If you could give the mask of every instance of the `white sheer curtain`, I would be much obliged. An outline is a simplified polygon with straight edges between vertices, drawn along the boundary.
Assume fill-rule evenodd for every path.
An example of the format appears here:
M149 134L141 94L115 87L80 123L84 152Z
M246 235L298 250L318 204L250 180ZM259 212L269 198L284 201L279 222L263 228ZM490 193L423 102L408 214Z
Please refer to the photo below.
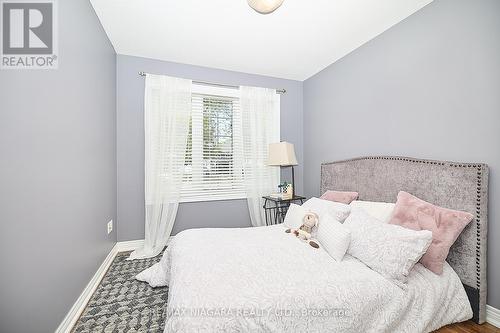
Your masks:
M145 201L145 241L144 248L136 250L130 255L129 259L137 259L153 257L160 253L168 241L177 213L184 169L185 156L191 112L191 80L147 74L145 85Z
M265 225L265 219L264 212L262 208L263 202L262 197L276 191L280 180L280 171L279 167L275 167L267 166L268 152L269 143L280 142L280 96L276 93L275 89L271 89L252 87L246 87L242 86L240 89L240 100L242 116L242 126L244 169L244 180L248 206L251 220L253 226L261 226Z

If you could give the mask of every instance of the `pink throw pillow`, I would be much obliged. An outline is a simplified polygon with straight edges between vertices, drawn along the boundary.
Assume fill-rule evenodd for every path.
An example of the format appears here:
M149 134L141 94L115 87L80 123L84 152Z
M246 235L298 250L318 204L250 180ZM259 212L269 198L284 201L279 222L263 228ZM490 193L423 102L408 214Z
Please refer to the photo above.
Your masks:
M473 218L472 214L465 212L453 210L436 206L420 199L404 191L399 191L396 205L389 223L402 226L414 230L427 230L431 231L433 240L427 251L420 260L420 263L433 272L439 275L443 273L443 265L448 255L450 248L463 230Z
M326 200L348 204L357 199L359 195L358 192L333 191L327 190L320 198L320 199Z

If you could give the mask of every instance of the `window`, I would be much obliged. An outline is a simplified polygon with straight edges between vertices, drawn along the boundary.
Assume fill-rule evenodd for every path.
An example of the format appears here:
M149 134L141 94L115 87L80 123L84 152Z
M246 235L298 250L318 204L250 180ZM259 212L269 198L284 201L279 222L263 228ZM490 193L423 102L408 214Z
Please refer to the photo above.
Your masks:
M241 118L239 96L239 91L236 89L208 86L193 84L192 101L192 113L189 128L185 159L183 182L181 193L182 201L200 201L245 198L243 179L242 155L243 147L241 132Z

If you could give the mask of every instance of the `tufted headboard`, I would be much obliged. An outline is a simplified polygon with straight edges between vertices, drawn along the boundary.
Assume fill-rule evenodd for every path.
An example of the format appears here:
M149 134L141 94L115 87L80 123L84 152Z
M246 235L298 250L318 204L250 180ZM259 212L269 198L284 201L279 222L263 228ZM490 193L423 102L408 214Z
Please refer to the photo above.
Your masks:
M479 323L485 322L487 285L486 276L487 255L488 183L488 166L480 163L462 163L427 160L403 157L373 156L321 164L321 194L327 190L354 191L359 192L359 200L390 202L395 202L399 191L406 191L426 201L443 207L470 212L475 215L473 221L466 227L450 250L447 260L460 277L469 298L474 314L473 320Z

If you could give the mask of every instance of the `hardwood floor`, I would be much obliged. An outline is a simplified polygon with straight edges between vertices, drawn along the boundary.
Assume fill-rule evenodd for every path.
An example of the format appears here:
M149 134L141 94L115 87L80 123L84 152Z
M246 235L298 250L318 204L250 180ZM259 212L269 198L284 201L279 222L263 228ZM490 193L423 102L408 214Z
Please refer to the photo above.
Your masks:
M435 331L435 333L500 333L500 329L492 325L487 323L479 325L471 321L460 323L447 326Z

